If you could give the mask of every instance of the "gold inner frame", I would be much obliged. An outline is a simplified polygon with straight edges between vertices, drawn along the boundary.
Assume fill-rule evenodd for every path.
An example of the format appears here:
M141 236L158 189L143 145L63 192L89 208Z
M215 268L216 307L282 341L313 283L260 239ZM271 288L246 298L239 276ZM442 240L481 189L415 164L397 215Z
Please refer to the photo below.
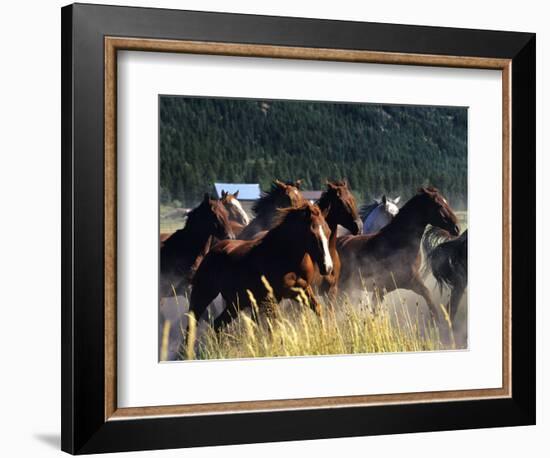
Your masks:
M349 50L188 41L111 37L105 37L104 124L105 183L104 196L105 231L104 235L105 247L104 285L105 291L105 386L104 408L106 421L134 419L155 416L172 416L238 413L265 411L345 407L373 405L468 400L511 397L511 210L511 60L507 59L412 54ZM364 395L275 400L231 402L221 403L117 408L117 375L116 296L117 286L116 275L117 219L117 144L117 54L118 50L254 57L409 65L436 66L501 70L502 74L502 154L503 244L502 248L503 264L502 268L503 282L502 298L503 316L502 343L502 376L503 384L501 388L406 393L398 394Z

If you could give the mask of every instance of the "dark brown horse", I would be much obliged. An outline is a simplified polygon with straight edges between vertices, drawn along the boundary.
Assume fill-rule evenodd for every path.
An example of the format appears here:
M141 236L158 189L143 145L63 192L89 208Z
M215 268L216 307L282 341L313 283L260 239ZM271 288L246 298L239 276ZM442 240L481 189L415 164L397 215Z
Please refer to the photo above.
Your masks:
M161 243L160 258L160 293L162 298L171 295L173 286L179 293L186 287L203 258L210 248L212 237L220 239L234 239L235 237L229 225L228 214L220 200L212 199L206 193L201 204L188 213L185 227L177 231Z
M250 219L246 212L245 212L238 199L239 190L232 194L223 190L221 192L221 201L228 212L229 222L235 236L238 236L243 229L250 223Z
M193 312L198 322L205 310L219 293L224 298L227 306L214 323L214 328L218 330L237 316L238 309L252 308L254 299L260 310L268 303L271 295L277 303L284 298L294 298L305 293L311 308L320 315L321 309L311 287L316 265L323 276L331 273L333 267L328 246L330 231L318 207L305 203L299 207L279 210L275 225L271 230L251 241L236 240L232 241L225 240L216 244L205 257L194 277L189 311ZM268 281L272 289L271 293L262 280L262 275Z
M340 260L336 247L337 235L337 229L339 225L348 230L351 234L356 235L361 233L363 224L359 215L355 199L345 181L339 181L327 182L327 187L316 204L321 210L331 232L328 244L330 253L333 263L333 269L331 273L323 276L317 271L313 284L319 287L319 291L324 294L329 294L333 297L336 296L341 267Z
M412 290L424 298L430 310L432 317L438 318L439 314L429 292L420 275L421 255L420 248L423 235L427 225L437 226L453 235L458 235L457 218L445 199L435 187L420 188L418 193L407 202L391 222L377 233L353 236L343 236L338 239L337 246L342 264L341 286L348 290L355 286L361 286L362 281L369 289L372 285L382 301L384 293L399 288Z
M448 287L451 291L449 304L451 321L454 321L461 300L467 285L468 270L467 266L468 246L467 230L462 233L459 237L449 240L449 237L434 230L428 230L424 236L423 245L426 258L426 267L430 269L441 291L444 286Z
M278 180L274 180L270 191L264 193L258 201L254 204L253 209L256 216L243 230L239 235L238 239L245 240L249 240L255 237L261 232L272 228L277 216L277 210L282 208L297 207L301 205L304 201L303 197L299 190L301 184L301 180L285 183Z

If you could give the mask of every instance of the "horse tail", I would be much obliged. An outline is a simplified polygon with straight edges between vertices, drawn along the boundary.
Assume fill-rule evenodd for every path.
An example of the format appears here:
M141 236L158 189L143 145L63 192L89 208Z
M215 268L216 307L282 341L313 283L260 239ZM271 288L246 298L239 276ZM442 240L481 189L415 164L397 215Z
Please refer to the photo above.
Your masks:
M430 226L425 232L422 239L422 247L426 258L429 258L430 253L439 245L444 242L449 241L450 237L449 233L435 226Z
M461 282L465 284L467 277L467 231L457 238L450 237L447 232L436 228L430 228L426 232L422 243L425 257L425 261L423 269L425 276L430 270L433 275L441 292L442 288L445 286L452 289Z

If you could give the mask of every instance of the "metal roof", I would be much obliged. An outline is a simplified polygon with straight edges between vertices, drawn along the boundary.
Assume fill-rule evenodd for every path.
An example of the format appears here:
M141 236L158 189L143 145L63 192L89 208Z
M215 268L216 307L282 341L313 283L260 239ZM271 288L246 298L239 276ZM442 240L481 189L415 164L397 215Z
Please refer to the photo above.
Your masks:
M313 190L309 191L301 191L301 193L305 199L310 200L316 200L320 199L321 196L323 191Z
M260 187L258 183L214 183L215 190L218 198L220 198L223 190L227 192L234 193L238 190L239 191L238 200L256 200L260 198L261 192Z

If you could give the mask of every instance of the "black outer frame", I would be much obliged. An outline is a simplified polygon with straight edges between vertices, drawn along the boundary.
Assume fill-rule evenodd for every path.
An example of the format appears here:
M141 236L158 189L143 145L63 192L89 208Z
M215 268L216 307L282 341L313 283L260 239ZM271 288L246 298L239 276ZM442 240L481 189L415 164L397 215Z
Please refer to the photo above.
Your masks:
M75 4L62 8L62 398L62 450L74 454L356 436L535 424L535 148L535 34L523 33L279 17ZM354 407L105 421L104 410L104 36L190 40L462 56L512 59L512 356L512 398L502 399Z

